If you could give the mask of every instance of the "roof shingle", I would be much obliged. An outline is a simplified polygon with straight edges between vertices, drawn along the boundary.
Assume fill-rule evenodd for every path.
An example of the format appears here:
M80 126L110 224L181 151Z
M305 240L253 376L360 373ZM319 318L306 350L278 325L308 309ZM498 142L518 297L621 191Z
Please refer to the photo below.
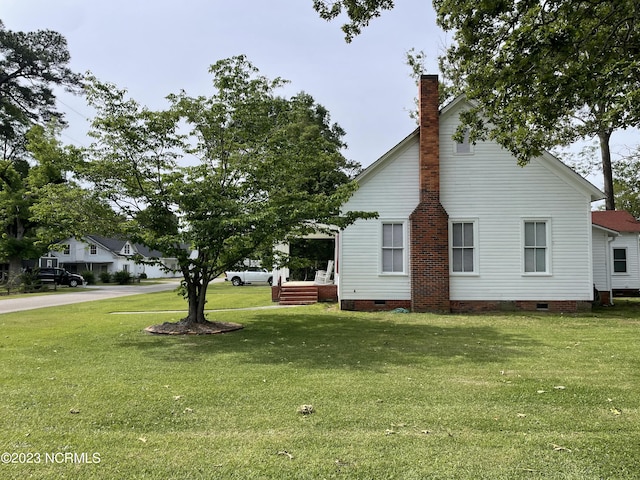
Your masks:
M619 211L608 210L604 211L592 211L592 223L618 232L636 232L640 233L640 222L634 218L631 214L625 211Z

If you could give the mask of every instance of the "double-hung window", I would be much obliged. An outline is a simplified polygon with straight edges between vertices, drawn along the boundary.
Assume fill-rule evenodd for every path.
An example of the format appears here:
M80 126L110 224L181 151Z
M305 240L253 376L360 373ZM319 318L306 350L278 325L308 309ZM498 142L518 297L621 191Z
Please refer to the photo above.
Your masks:
M546 220L526 220L524 223L524 271L526 274L535 273L550 273L549 262L549 222Z
M451 267L451 273L477 273L476 221L454 221L450 223Z
M627 273L627 252L626 248L613 248L613 274L622 274Z
M404 273L405 255L404 239L405 235L404 228L404 224L400 222L382 223L382 273Z

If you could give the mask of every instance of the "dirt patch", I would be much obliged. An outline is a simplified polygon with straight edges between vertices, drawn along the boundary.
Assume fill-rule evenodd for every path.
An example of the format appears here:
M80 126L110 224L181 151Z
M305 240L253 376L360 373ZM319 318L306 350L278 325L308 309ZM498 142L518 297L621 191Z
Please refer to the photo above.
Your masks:
M145 328L146 332L154 334L175 335L206 335L226 333L244 328L244 326L240 324L229 322L212 322L208 321L204 323L188 323L182 322L166 322L162 324L154 325Z

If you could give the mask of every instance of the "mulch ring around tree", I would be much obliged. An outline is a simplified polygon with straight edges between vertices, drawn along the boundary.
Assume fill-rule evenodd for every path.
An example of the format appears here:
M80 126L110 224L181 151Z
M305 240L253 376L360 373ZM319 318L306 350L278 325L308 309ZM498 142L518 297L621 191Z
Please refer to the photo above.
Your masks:
M221 322L217 321L213 322L208 321L201 323L181 322L166 322L162 324L154 325L145 328L146 332L154 334L177 335L207 335L225 333L245 328L240 324L229 322Z

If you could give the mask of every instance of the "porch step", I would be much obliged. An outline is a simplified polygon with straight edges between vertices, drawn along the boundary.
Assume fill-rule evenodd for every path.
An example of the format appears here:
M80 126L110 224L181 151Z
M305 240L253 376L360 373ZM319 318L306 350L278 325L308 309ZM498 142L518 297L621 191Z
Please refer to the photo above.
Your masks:
M306 305L313 304L318 302L318 288L314 285L291 285L283 284L280 293L280 305Z

